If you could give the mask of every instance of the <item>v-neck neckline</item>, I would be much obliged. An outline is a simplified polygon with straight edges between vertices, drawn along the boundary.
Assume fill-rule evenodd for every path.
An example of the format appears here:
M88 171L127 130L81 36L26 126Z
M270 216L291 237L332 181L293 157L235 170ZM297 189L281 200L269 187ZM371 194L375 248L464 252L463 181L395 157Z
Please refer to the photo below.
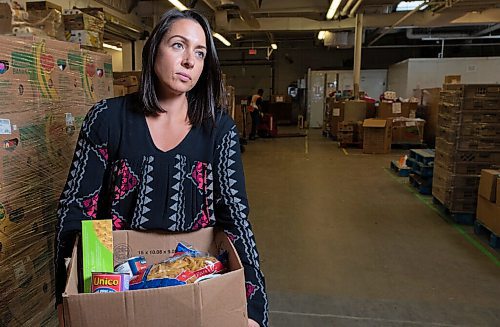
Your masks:
M147 137L150 143L155 150L163 154L167 154L177 150L181 148L182 147L184 143L186 143L188 139L192 133L194 128L191 124L191 126L187 134L176 145L170 149L166 150L166 151L159 148L154 141L148 124L147 121L146 115L142 115L142 119L145 129L146 129Z

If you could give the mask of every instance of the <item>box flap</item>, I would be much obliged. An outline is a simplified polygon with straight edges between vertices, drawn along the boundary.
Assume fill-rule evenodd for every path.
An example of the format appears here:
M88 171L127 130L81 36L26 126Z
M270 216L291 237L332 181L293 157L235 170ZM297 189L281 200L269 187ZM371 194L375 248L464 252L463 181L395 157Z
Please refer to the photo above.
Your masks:
M363 127L384 128L387 124L387 120L383 119L365 119L363 123Z
M497 180L500 175L500 170L486 169L481 170L481 175L478 194L486 199L491 202L495 202L496 200Z

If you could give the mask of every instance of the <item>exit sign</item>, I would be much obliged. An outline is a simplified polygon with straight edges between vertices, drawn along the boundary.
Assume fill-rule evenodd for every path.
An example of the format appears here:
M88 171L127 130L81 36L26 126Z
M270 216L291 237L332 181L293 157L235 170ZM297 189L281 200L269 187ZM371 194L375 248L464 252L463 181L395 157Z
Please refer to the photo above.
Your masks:
M248 53L250 54L248 55L256 55L257 54L257 50L255 49L249 49Z

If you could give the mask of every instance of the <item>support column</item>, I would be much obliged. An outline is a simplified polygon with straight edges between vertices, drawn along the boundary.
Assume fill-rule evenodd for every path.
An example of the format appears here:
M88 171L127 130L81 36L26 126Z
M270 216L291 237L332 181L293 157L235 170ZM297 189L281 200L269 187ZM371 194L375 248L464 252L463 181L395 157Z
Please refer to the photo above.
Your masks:
M353 74L354 96L357 101L359 99L360 83L360 76L362 51L363 31L363 14L358 13L356 16L355 40L354 53L354 63Z

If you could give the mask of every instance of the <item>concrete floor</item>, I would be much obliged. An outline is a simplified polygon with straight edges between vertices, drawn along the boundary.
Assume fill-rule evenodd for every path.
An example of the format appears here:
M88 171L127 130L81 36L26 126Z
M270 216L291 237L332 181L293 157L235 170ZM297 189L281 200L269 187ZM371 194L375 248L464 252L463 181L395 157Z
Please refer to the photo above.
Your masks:
M254 228L269 293L271 326L500 326L500 253L488 247L486 240L474 235L470 226L458 226L440 216L433 208L428 198L419 196L406 184L406 179L396 177L387 170L390 162L406 151L398 150L389 155L363 155L360 149L348 149L346 153L339 149L336 143L321 136L321 131L312 129L307 137L295 138L260 139L249 143L243 156L251 211L250 218Z

